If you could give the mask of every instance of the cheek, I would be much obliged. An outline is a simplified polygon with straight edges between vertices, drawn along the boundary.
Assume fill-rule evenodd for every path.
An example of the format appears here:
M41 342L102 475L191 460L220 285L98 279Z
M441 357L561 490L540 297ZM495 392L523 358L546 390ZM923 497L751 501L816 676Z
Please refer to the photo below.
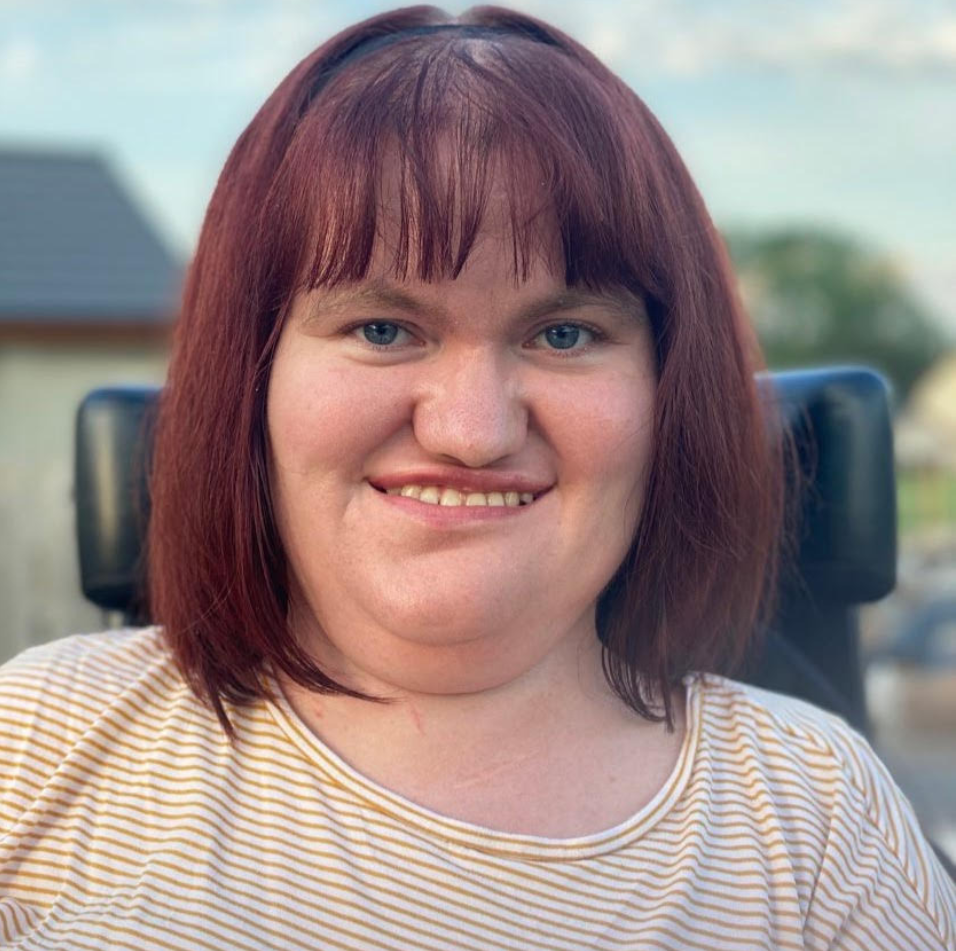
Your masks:
M320 471L354 474L361 469L365 453L401 424L402 402L395 393L383 391L380 380L372 381L353 368L345 369L318 365L313 361L300 360L291 355L274 365L268 394L267 422L273 465L278 469L304 474Z
M576 387L576 402L569 403L572 393L556 409L564 409L554 417L554 445L561 455L566 485L566 525L574 537L576 549L590 552L585 561L593 568L590 579L600 590L615 571L632 543L643 508L644 492L653 445L656 386L653 376L625 373L593 381L592 385Z
M549 419L554 442L570 466L575 478L606 491L630 491L644 480L652 446L656 387L652 377L624 374L590 382L586 386L568 387L569 391L550 403Z

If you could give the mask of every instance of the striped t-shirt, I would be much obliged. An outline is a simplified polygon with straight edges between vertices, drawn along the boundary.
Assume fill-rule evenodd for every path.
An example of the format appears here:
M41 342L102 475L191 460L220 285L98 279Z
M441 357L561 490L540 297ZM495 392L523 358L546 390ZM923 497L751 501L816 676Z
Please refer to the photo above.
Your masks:
M686 734L677 763L660 792L630 820L599 834L563 840L504 833L443 817L365 779L311 733L282 699L230 710L239 734L231 746L211 712L191 695L156 629L74 637L28 651L0 670L0 944L23 951L345 949L547 949L651 949L655 951L794 949L952 951L956 924L955 890L919 831L912 809L864 740L838 719L807 704L714 675L687 677Z

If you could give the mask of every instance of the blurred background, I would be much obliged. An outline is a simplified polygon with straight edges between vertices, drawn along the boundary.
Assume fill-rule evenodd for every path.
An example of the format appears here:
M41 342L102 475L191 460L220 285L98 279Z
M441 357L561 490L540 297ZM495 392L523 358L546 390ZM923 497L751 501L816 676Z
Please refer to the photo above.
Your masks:
M592 0L573 3L515 0L511 5L555 23L589 46L641 95L669 131L693 173L737 263L741 288L773 368L859 361L882 370L894 387L900 528L899 585L894 595L862 612L867 693L876 744L937 842L956 859L956 9L950 0ZM266 96L295 62L333 32L392 4L362 0L0 0L0 538L0 661L29 645L108 623L79 593L72 498L72 424L77 403L93 387L120 382L161 382L183 271L195 244L209 194L231 145Z

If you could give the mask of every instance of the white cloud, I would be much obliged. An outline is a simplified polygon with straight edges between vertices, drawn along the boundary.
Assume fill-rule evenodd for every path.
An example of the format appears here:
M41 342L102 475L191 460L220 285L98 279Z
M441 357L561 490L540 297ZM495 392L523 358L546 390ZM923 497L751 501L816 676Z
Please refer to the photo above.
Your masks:
M332 8L289 2L238 4L217 0L179 0L163 4L145 3L140 6L116 4L112 14L99 21L76 19L58 40L51 65L63 78L78 75L103 87L181 94L215 92L251 92L259 96L270 90L303 54L348 22L348 13L338 6Z
M956 75L956 10L950 0L700 0L589 0L588 4L550 0L510 0L518 8L556 22L625 76L703 76L726 68L747 67L793 72L837 70L899 77L906 74ZM302 54L354 19L393 7L398 0L359 0L351 5L300 0L231 0L146 0L140 3L89 0L83 9L100 11L100 16L79 17L81 7L50 0L33 0L33 14L71 29L62 31L54 51L46 39L41 46L29 35L11 37L0 48L0 77L12 82L33 76L41 52L56 53L43 59L67 75L76 70L101 71L106 81L148 90L159 88L268 91ZM0 15L7 13L11 23L28 18L29 7L21 1L0 0ZM467 3L446 4L457 12Z
M956 10L947 0L804 0L800 3L765 0L645 0L639 3L604 0L558 6L544 0L518 0L519 7L547 19L551 18L623 73L699 76L724 68L751 67L783 71L830 70L884 74L956 74Z
M0 45L0 81L13 84L22 84L31 78L36 72L40 57L38 48L35 42L29 37L13 37Z

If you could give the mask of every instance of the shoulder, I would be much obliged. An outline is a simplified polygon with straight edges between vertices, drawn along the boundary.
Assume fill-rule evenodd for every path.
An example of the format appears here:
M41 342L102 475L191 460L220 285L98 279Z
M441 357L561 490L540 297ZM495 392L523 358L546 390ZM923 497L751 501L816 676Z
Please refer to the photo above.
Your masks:
M900 837L900 808L912 811L902 792L867 740L840 717L802 700L726 678L708 674L700 677L700 744L714 752L713 761L718 771L737 770L744 764L751 769L750 778L779 795L788 795L808 813L828 822L846 820L871 825L892 845Z
M802 790L812 795L812 802L819 810L832 813L840 802L855 803L859 811L854 818L873 824L891 843L897 840L900 805L912 811L901 790L866 738L839 716L800 699L719 676L701 676L701 741L726 748L729 743L740 753L746 752L763 775L795 791Z
M123 707L142 713L171 696L185 696L187 689L157 627L72 636L29 649L0 667L0 794L6 800L16 792L18 783L41 783L97 723Z
M0 707L6 724L15 719L22 727L54 720L61 741L68 743L104 710L129 691L138 689L140 694L161 693L175 687L185 686L159 628L150 627L74 635L28 649L0 667Z
M116 630L95 634L74 635L26 650L0 667L0 702L5 713L22 718L41 717L55 711L61 729L70 734L73 729L82 728L83 719L93 717L134 682L152 674L166 673L175 677L171 655L165 644L160 629L154 628Z
M802 700L709 673L697 676L697 757L707 774L707 785L730 789L743 787L749 802L768 809L791 832L802 831L821 853L830 837L830 827L850 819L884 823L887 819L879 807L889 792L902 796L867 742L841 718Z
M699 674L699 725L698 754L708 758L712 784L744 784L755 813L767 810L758 820L772 824L804 860L813 881L807 896L809 918L820 913L837 942L840 926L850 928L855 916L861 932L880 917L873 896L881 894L917 932L927 935L927 948L946 947L956 938L956 890L924 837L911 805L867 740L838 716L804 701L723 677Z
M703 674L698 676L701 701L702 733L704 737L734 737L739 742L759 746L791 760L811 756L822 765L839 766L842 776L866 784L870 774L844 773L843 768L855 762L861 749L869 750L868 742L839 716L798 698L768 690L718 675Z
M107 681L114 679L110 672L129 665L140 666L143 660L170 656L160 627L114 629L96 633L75 634L26 649L0 666L0 677L7 678L26 671L49 671L56 668L69 669L76 674L97 669L93 676L100 682L105 672Z

